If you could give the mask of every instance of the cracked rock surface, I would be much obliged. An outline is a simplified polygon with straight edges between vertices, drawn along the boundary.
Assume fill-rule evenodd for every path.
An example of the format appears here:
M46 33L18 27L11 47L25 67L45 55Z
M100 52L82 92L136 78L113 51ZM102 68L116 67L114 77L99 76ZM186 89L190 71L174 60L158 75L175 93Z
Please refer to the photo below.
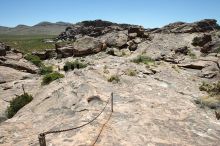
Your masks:
M41 86L42 76L35 74L36 68L32 72L2 65L0 67L0 146L39 146L38 134L47 131L64 129L79 126L93 119L104 107L112 92L114 95L114 112L98 138L96 145L105 146L168 146L175 145L186 146L190 145L195 146L217 146L220 142L220 123L216 118L213 110L198 105L194 102L200 97L208 94L200 91L199 87L203 81L212 82L219 80L219 54L208 54L204 56L201 55L200 48L196 48L191 44L194 37L200 34L195 33L170 33L152 32L150 35L152 39L150 40L139 41L137 50L129 52L128 48L122 48L130 53L123 55L125 56L110 55L103 51L98 53L82 57L70 57L66 58L45 60L43 63L53 65L55 69L62 68L66 61L72 61L77 59L85 61L88 65L86 68L73 70L68 72L58 71L66 76L53 82L48 85ZM111 112L111 108L109 104L106 109L97 120L82 128L66 132L46 135L46 141L48 146L68 146L72 145L81 146L88 146L93 144L97 137L103 125L108 118ZM33 95L33 100L19 111L13 118L9 119L5 118L5 112L10 100L23 93L22 87L24 83L25 91ZM131 60L142 54L146 54L155 60L154 65L138 64L131 61ZM120 81L117 83L107 81L113 75L117 75ZM20 59L28 68L33 65L22 59ZM136 74L132 76L126 73L129 70L135 70ZM188 50L193 51L196 57L189 56ZM190 30L194 25L190 26ZM5 58L9 63L9 59ZM175 30L172 25L172 30Z

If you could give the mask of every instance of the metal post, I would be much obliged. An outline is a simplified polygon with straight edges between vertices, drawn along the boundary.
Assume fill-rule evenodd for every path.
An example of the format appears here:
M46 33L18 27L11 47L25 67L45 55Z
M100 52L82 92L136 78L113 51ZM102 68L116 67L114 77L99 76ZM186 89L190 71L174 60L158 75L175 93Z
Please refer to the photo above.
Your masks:
M45 134L44 133L40 133L42 134L39 134L38 139L39 137L39 142L40 146L46 146Z
M111 110L113 113L113 91L111 94Z

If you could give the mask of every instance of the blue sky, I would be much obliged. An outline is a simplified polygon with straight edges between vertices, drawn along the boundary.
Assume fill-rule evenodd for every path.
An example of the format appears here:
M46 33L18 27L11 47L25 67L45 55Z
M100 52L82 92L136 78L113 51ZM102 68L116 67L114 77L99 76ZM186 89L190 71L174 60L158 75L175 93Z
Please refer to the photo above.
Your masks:
M1 5L0 12L0 26L15 26L19 24L33 25L42 21L48 21L53 22L62 21L74 23L84 20L89 20L100 19L107 20L120 23L125 23L136 24L141 25L147 28L151 27L160 27L167 24L172 22L179 21L191 22L199 20L206 18L213 18L218 20L218 23L220 23L220 0L0 0Z

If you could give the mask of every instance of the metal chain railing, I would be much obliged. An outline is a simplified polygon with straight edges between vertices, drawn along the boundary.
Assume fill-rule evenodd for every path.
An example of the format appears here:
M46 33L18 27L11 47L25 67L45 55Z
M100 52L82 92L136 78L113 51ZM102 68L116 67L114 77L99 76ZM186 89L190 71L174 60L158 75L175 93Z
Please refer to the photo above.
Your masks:
M111 93L111 96L106 103L104 107L98 115L93 118L93 119L86 123L82 125L75 127L66 129L58 130L44 132L40 134L39 135L38 137L40 146L46 146L46 138L45 138L47 134L58 133L70 131L81 128L87 125L88 125L94 121L103 113L107 106L110 100L111 102L111 113L107 121L103 126L95 142L93 143L95 144L98 138L101 133L101 132L104 127L104 126L109 120L113 112L113 93Z

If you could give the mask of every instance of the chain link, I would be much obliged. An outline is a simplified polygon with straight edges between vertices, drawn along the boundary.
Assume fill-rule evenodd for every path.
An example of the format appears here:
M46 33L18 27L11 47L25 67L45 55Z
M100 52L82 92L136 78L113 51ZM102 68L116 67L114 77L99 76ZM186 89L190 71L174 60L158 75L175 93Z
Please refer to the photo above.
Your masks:
M59 133L73 130L84 127L85 126L93 122L94 121L103 113L107 106L110 100L110 98L109 98L104 107L98 115L94 118L88 122L82 125L75 127L67 129L59 130L50 131L44 132L39 135L43 135L41 136L45 135L44 136L48 134L57 133Z

